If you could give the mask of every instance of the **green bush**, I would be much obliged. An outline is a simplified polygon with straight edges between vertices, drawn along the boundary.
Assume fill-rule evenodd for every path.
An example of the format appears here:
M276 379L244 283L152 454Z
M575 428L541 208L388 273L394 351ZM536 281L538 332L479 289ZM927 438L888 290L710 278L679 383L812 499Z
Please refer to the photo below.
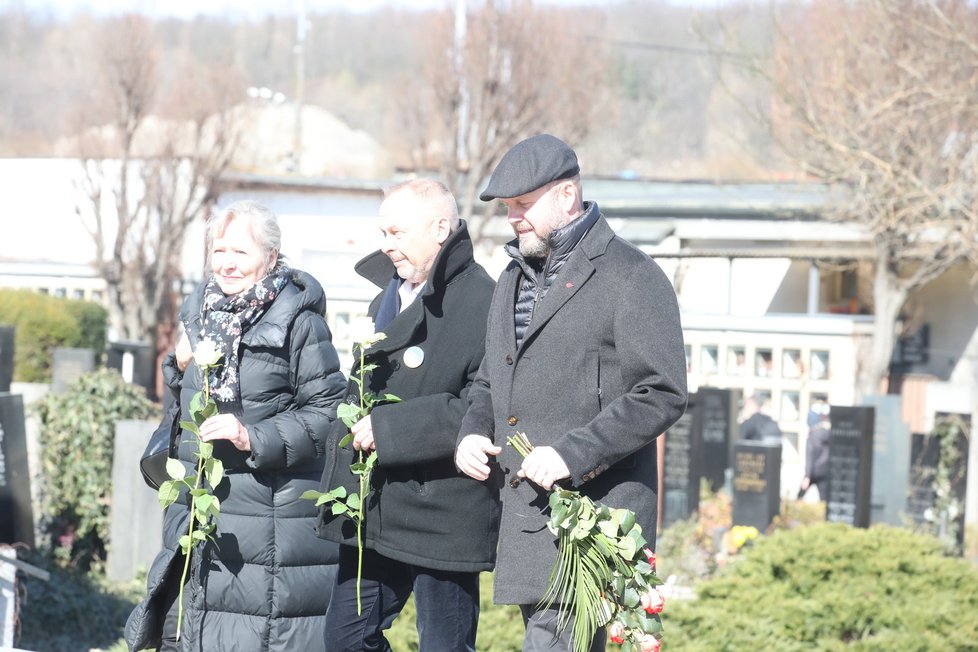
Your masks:
M26 290L0 290L0 324L15 326L15 363L13 380L23 382L51 382L52 351L57 347L90 348L95 351L97 361L105 348L107 321L107 311L96 303L53 297Z
M145 577L140 578L125 586L111 586L99 576L62 568L38 555L28 555L25 561L48 570L52 574L48 582L31 576L21 575L18 580L20 591L19 614L20 634L15 642L18 648L48 652L87 652L91 649L105 648L118 641L122 635L126 620L145 590Z
M83 568L103 560L108 542L111 477L115 422L119 420L152 418L159 413L157 407L147 399L142 388L125 383L115 370L101 369L83 376L63 394L49 394L35 405L41 421L40 445L41 449L40 489L42 520L57 556Z
M861 530L837 524L822 524L779 531L759 539L722 572L697 586L698 599L686 602L671 601L663 615L666 643L670 652L689 650L733 651L762 649L772 652L856 650L861 651L954 651L975 650L978 639L978 570L967 561L943 556L938 540L886 525Z

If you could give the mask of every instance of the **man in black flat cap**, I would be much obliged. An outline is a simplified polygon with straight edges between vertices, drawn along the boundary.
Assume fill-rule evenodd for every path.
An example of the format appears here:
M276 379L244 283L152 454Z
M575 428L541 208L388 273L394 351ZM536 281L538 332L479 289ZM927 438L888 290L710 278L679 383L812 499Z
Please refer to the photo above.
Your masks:
M610 507L633 509L649 545L654 547L657 503L656 438L683 414L687 401L685 355L676 296L668 278L648 255L615 235L594 202L584 202L575 151L558 138L543 133L518 143L501 159L480 199L487 201L498 198L506 207L516 238L505 246L513 260L497 282L487 324L486 354L469 394L469 405L460 430L454 461L459 470L474 478L500 484L503 505L495 577L495 602L520 605L527 629L523 651L572 650L571 627L557 628L555 609L539 610L556 556L555 536L548 530L547 496L556 481ZM535 448L524 460L505 441L518 432L524 432ZM604 650L604 631L593 640L591 650Z

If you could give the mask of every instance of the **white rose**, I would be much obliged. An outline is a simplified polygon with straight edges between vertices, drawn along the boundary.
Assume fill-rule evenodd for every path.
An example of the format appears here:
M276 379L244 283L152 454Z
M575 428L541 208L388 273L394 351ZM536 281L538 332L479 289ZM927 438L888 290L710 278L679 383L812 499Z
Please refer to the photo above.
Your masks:
M214 366L221 360L222 356L221 352L217 350L215 343L210 339L203 339L194 350L193 355L195 363L201 368L205 368Z

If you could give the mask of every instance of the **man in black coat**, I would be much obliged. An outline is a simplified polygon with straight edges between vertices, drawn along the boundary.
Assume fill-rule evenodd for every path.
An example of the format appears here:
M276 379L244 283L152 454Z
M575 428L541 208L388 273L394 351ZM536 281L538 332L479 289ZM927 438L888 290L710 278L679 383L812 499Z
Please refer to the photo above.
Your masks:
M333 429L327 442L328 459L321 488L324 492L343 484L352 493L358 492L358 479L349 471L356 451L377 451L377 462L366 503L364 556L361 585L362 613L357 612L357 534L352 520L322 511L319 536L341 543L340 566L327 617L325 636L327 651L391 650L383 634L414 592L420 649L445 652L475 650L479 600L478 572L493 569L499 508L498 489L458 473L453 462L455 440L467 402L467 394L483 357L486 317L495 283L474 259L471 241L450 191L438 182L423 179L404 182L388 190L380 211L383 248L358 262L356 271L383 289L370 306L369 314L386 338L366 350L365 365L377 365L368 375L367 388L379 397L391 393L402 400L378 405L352 428L352 447L338 448L338 442L348 433L341 422ZM346 400L356 403L359 388L351 382Z
M744 401L744 412L749 416L739 425L739 440L773 443L780 443L782 435L780 428L775 420L768 415L761 411L761 403L755 396L749 396Z
M499 279L490 310L485 358L470 394L470 404L459 432L456 466L468 476L496 485L505 476L502 498L503 508L494 586L496 603L520 604L527 630L523 651L571 650L570 623L558 636L555 610L536 608L546 589L556 555L555 536L548 530L547 492L559 481L610 507L632 509L648 543L654 547L657 497L656 438L682 416L687 400L685 356L677 299L669 279L649 256L616 235L594 202L584 202L576 155L567 144L545 133L516 144L499 162L481 199L501 199L517 238L505 247L512 260ZM524 460L505 441L518 432L525 433L535 448ZM604 650L603 631L591 643L591 650Z

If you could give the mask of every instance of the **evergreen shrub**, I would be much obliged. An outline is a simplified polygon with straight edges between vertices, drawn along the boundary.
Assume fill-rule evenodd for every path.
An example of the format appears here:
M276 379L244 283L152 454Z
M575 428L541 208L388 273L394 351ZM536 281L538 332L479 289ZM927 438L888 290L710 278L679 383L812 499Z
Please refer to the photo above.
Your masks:
M54 297L26 290L0 290L0 324L15 326L15 362L13 380L20 382L51 382L53 349L57 347L90 348L95 351L96 360L100 359L105 347L108 313L102 306L92 302Z
M143 388L125 383L116 370L104 368L83 376L64 393L47 395L35 405L41 422L40 442L41 454L40 490L42 523L51 540L53 551L62 560L83 568L104 560L109 537L109 517L111 497L111 474L116 420L158 418L158 407L147 399Z
M932 537L885 525L862 529L825 523L789 530L779 530L754 542L735 562L696 587L697 600L668 602L663 619L669 652L764 650L768 652L821 651L975 651L978 640L978 570L969 561L943 556L940 542Z

